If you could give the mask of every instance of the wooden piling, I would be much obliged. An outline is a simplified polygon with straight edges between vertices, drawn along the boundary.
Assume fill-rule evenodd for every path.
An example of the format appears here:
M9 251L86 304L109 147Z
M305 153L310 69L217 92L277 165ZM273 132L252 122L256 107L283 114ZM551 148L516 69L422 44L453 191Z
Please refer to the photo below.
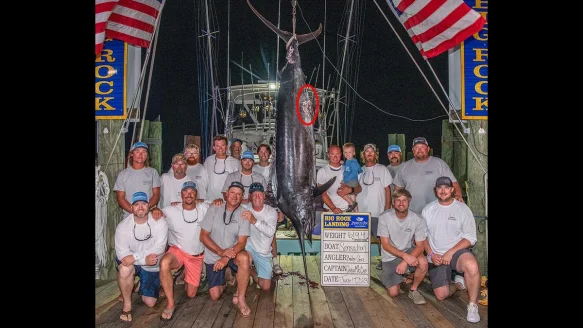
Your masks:
M116 257L114 240L116 227L123 218L123 213L117 202L114 187L119 172L125 168L125 134L122 132L116 145L115 143L123 124L124 120L114 119L107 120L98 120L98 136L99 140L98 161L102 171L106 173L110 190L107 203L107 220L105 237L107 254L107 261L105 266L101 268L99 278L102 280L109 280L116 279L116 271L114 262Z

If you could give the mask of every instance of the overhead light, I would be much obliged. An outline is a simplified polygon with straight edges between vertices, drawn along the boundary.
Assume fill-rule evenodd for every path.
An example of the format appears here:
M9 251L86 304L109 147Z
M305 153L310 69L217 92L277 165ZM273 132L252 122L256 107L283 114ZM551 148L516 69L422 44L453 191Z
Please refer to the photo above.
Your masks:
M274 83L270 83L269 85L269 89L274 90L276 89L276 84Z

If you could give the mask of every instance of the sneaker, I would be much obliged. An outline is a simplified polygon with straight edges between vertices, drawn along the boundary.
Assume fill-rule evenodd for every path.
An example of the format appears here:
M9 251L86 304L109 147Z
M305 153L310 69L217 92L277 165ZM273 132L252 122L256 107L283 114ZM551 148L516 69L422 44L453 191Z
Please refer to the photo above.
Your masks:
M273 270L274 274L279 275L280 275L284 272L283 271L279 264L277 264L273 266Z
M382 270L382 261L379 261L376 266L375 268L378 270Z
M460 285L461 286L461 290L465 290L466 288L465 281L464 277L459 275L455 275L454 280L455 283Z
M476 323L480 321L480 318L478 310L478 305L470 302L467 307L467 312L468 310L467 317L467 321L472 323Z
M352 212L358 205L357 201L356 203L355 201L352 205L348 205L350 206L344 211L347 212Z
M413 300L414 303L418 305L425 304L426 304L426 301L423 296L419 291L415 290L413 291L409 290L408 297ZM468 317L469 319L469 315L468 313Z

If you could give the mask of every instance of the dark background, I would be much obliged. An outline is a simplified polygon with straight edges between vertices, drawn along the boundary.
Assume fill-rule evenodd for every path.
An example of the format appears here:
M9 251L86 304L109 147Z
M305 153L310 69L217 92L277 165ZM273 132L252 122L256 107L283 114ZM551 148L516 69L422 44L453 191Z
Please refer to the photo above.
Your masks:
M418 136L426 137L436 156L440 156L441 121L446 118L443 109L411 58L373 1L354 0L360 4L361 15L352 19L360 19L363 27L362 36L356 40L361 45L360 62L346 69L358 70L358 83L353 86L362 97L387 112L417 120L437 119L425 121L413 121L385 114L361 99L357 99L354 117L347 125L352 125L351 138L360 153L364 144L371 142L378 144L381 163L387 164L386 152L389 133L405 133L408 152L413 139ZM159 116L163 124L163 172L169 169L172 155L183 150L183 135L201 135L201 129L198 92L197 41L201 35L198 7L205 5L203 0L196 6L194 0L167 1L162 11L156 48L151 55L154 61L146 118L152 121ZM250 63L254 73L267 80L267 62L270 68L269 77L274 78L276 62L276 36L251 12L246 0L231 1L230 32L230 60L240 63L243 56L243 66L248 69ZM326 0L326 14L324 14L324 1L299 1L296 10L296 33L303 34L315 30L326 18L326 55L331 60L326 62L325 75L334 74L333 63L340 72L339 60L342 46L337 47L342 22L348 19L347 10L351 1ZM212 25L218 26L215 41L219 50L215 60L219 67L219 73L214 80L223 88L227 86L227 60L228 4L226 0L209 1ZM402 26L388 8L386 1L376 0L436 90L440 89L428 67ZM304 73L309 77L313 70L323 62L322 49L324 40L323 33L316 39L302 45L300 51ZM278 0L253 0L252 4L266 18L277 26ZM448 90L447 52L428 60L444 88ZM280 29L292 32L291 0L281 0ZM231 85L241 84L241 69L231 62ZM280 39L279 70L285 62L285 45ZM142 108L148 86L146 78L142 93ZM131 141L132 124L126 138L126 148ZM316 87L321 88L321 67ZM249 73L244 72L245 83L249 83ZM441 93L442 101L447 102Z

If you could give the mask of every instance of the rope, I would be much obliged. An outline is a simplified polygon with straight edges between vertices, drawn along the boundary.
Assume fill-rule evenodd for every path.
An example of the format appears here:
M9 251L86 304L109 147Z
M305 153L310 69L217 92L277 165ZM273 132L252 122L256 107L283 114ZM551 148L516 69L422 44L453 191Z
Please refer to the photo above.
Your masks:
M102 171L100 171L100 166L95 166L95 196L96 194L95 203L95 245L96 257L99 262L99 267L104 267L107 262L107 253L105 236L107 224L107 204L110 191L107 175ZM96 270L97 268L97 262L96 264Z

